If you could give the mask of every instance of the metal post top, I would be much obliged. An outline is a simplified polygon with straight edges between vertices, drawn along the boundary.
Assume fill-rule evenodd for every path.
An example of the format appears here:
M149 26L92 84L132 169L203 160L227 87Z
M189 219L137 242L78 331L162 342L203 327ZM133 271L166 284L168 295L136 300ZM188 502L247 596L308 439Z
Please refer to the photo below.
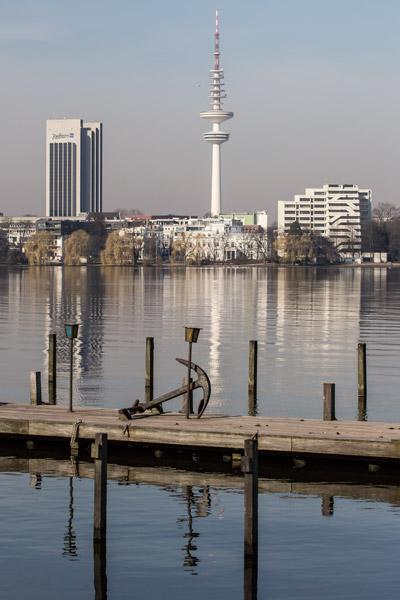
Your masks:
M79 325L78 323L74 323L72 324L65 324L65 334L67 338L72 339L76 339L78 335Z
M191 327L189 327L185 326L185 341L192 343L190 342L196 343L198 339L198 338L201 328Z

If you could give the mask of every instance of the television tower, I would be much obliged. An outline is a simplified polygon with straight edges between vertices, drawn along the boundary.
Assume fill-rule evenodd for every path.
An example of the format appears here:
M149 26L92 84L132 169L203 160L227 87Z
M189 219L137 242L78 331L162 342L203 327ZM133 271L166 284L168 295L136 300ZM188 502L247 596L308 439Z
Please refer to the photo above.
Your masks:
M214 37L214 68L210 70L211 79L210 90L210 106L211 110L200 113L200 117L209 121L212 123L212 130L202 135L204 139L212 144L212 175L211 198L211 216L218 216L221 211L221 168L220 145L229 139L229 134L220 129L220 123L233 117L233 112L222 110L222 99L226 98L224 87L224 73L220 65L219 30L218 10L216 10L216 25Z

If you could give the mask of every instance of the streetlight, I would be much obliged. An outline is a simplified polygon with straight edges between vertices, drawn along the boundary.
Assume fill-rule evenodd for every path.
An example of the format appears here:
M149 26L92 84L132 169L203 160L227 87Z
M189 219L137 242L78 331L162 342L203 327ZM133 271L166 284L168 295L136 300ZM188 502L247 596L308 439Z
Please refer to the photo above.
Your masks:
M188 386L186 408L186 418L189 418L191 413L193 413L193 402L191 384L191 370L192 348L192 343L196 343L200 332L200 328L190 327L185 327L185 341L189 343L188 368L188 380L187 384Z
M79 324L65 324L65 331L66 337L70 339L70 382L69 405L69 412L73 412L73 401L72 403L73 397L73 342L78 336Z

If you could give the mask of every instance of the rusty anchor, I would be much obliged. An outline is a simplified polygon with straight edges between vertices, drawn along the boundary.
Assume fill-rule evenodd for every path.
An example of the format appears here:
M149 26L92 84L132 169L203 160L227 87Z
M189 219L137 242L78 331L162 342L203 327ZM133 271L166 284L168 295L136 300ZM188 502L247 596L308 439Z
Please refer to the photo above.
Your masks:
M142 413L147 410L158 409L159 414L163 412L162 408L162 404L170 400L178 397L187 393L188 386L184 385L158 397L148 402L142 402L136 400L132 407L120 409L118 412L121 419L132 419L135 414ZM203 396L199 403L197 411L197 418L200 418L206 410L211 394L211 385L210 380L206 372L199 366L191 361L190 367L198 376L196 380L192 381L191 386L191 391L201 388L203 392ZM175 358L179 363L187 367L189 366L189 361L181 358Z

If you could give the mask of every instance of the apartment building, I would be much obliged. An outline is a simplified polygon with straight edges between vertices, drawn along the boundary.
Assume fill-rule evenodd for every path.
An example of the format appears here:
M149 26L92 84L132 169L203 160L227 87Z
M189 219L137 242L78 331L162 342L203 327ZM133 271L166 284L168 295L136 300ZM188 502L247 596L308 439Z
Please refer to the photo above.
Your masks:
M340 253L345 254L359 252L361 248L363 226L371 219L371 190L361 189L358 185L350 184L327 184L319 188L307 188L303 194L295 195L293 202L278 201L278 232L287 234L292 223L298 222L302 230L313 231L330 239Z

